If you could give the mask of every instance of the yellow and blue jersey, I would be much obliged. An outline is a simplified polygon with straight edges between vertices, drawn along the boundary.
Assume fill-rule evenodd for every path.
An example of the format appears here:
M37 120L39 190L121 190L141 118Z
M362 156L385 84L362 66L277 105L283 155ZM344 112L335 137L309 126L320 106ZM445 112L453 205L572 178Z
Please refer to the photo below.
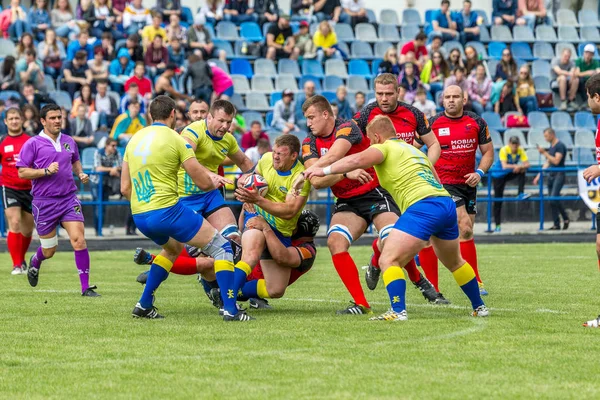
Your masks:
M292 167L290 171L282 172L276 170L273 166L273 158L272 151L264 154L258 163L256 168L256 172L265 178L268 184L268 191L264 198L273 202L284 203L288 195L293 190L292 186L297 177L306 169L298 160ZM292 219L285 220L267 213L266 211L255 205L256 212L265 218L268 223L285 237L291 237L292 233L296 227L297 221L302 211L301 209ZM310 190L310 182L306 180L299 196L308 197Z
M228 132L221 138L213 136L209 133L205 120L200 120L189 125L181 132L181 136L190 140L196 145L195 157L199 162L213 173L217 173L219 167L227 156L237 153L240 149L238 144L234 136ZM180 197L184 197L192 195L205 193L195 185L187 173L182 168L178 174L178 183L179 187L178 192Z
M403 213L412 205L420 200L430 197L449 197L449 194L435 178L432 164L424 153L414 147L399 139L389 139L381 144L375 144L371 147L378 149L384 155L384 161L380 164L374 166L380 183L392 196Z
M175 205L178 201L177 188L177 175L182 163L195 156L191 146L173 130L162 124L153 124L152 126L144 128L134 135L128 144L125 152L124 161L128 163L132 184L131 207L133 214L137 214L162 209Z

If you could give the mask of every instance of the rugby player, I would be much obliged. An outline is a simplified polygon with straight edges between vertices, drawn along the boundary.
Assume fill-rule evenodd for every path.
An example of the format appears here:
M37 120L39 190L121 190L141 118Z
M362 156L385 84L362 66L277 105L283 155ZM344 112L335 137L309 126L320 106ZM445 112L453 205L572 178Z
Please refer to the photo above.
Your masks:
M402 265L413 259L430 239L444 265L452 272L455 279L470 301L473 309L472 316L485 317L489 312L482 299L473 269L461 256L458 242L459 232L457 224L456 207L449 194L438 181L432 164L425 155L413 146L397 138L394 126L390 118L386 116L377 116L367 125L367 134L371 142L371 147L357 154L347 156L325 168L313 168L305 173L309 176L325 177L337 174L346 174L357 169L366 169L374 166L381 185L391 193L399 206L402 213L395 223L383 245L380 261L384 281L391 303L391 310L370 320L402 321L407 319L405 296L406 286Z
M197 188L208 192L215 189L219 186L230 182L226 179L215 174L198 163L190 145L174 131L176 103L170 97L162 95L156 97L150 105L149 110L154 123L138 132L127 145L122 168L121 187L123 195L130 201L133 216L139 230L163 249L153 262L141 298L132 311L133 317L154 319L162 317L153 305L155 292L163 281L167 278L174 261L183 249L182 243L188 243L199 248L213 258L217 281L223 290L224 321L247 321L251 319L248 315L237 310L234 292L232 286L234 273L233 254L230 243L207 221L200 214L185 206L177 199L178 179L178 172L182 167L189 178Z
M19 108L9 108L6 112L4 121L8 130L8 134L0 137L0 157L2 169L0 176L0 185L2 189L2 200L4 211L8 224L7 247L13 263L12 275L24 274L27 270L27 265L25 261L25 255L31 242L34 223L32 213L31 181L19 178L18 171L16 164L19 159L19 154L23 146L30 138L23 130L23 117Z
M209 110L209 106L207 102L201 99L194 99L190 105L188 111L188 116L191 122L196 122L204 119L207 117Z
M460 233L460 247L462 256L472 267L475 272L482 296L488 294L484 287L479 275L476 248L473 235L473 229L477 208L476 197L478 183L491 167L494 161L494 150L487 124L481 117L472 112L464 111L465 95L459 86L453 85L446 88L443 93L443 99L444 111L431 118L431 127L441 146L441 155L435 166L436 171L445 189L449 192L457 207L458 224ZM438 290L438 261L433 248L429 245L419 255L420 264L427 277ZM481 151L482 157L477 168L473 170L476 163L476 153L478 147Z
M59 224L66 230L75 254L75 263L79 274L82 297L96 297L100 296L95 290L96 286L89 286L90 258L84 234L84 221L82 208L77 195L77 187L72 174L77 175L80 181L85 184L89 181L88 175L83 172L76 143L70 136L61 134L62 120L61 108L55 104L48 104L41 109L40 118L43 128L39 135L32 138L23 145L17 162L18 176L22 179L32 180L33 214L40 239L40 246L30 260L27 277L30 285L34 287L38 285L40 267L43 261L54 256L58 243L57 228Z
M426 117L421 111L410 105L398 101L398 95L400 90L396 75L386 73L379 76L374 80L376 101L368 105L355 114L354 119L362 133L366 136L366 125L378 115L387 115L392 121L396 131L396 137L408 143L421 147L424 143L427 147L427 155L434 166L440 155L440 147L435 135L430 135L431 131ZM378 267L378 260L380 252L380 243L377 238L372 245L374 252L366 271L365 278L368 288L374 290L378 283L381 271ZM416 284L421 281L422 277L417 268L415 263L411 260L405 268L412 282ZM444 304L449 303L441 294L437 294L433 302ZM431 289L417 286L423 291ZM416 143L414 138L420 138L421 142Z
M353 300L348 307L336 313L340 314L360 315L370 312L370 307L362 289L357 267L348 251L352 242L363 234L372 222L379 232L380 241L385 239L399 214L399 209L388 192L380 187L374 168L365 171L361 170L354 171L348 176L338 175L322 178L314 177L310 183L317 188L330 187L337 198L327 242L335 269L345 285ZM335 120L328 100L322 96L314 96L304 101L303 110L310 132L303 144L303 158L307 171L316 166L326 166L348 154L355 154L369 147L368 138L362 133L354 121ZM411 278L416 275L414 281L428 301L435 301L437 294L432 286L416 269L412 262L416 274L411 274Z

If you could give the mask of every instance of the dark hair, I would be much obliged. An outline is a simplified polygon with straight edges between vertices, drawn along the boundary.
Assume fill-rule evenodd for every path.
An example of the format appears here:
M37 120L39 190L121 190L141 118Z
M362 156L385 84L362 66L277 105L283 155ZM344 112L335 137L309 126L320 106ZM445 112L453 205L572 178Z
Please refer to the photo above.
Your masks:
M34 106L30 104L25 104L22 108L21 113L22 111L23 119L25 118L25 113L28 109L29 110L31 111L33 115L33 119L37 122L39 121L39 113L38 109Z
M426 91L424 87L422 86L420 86L417 88L416 95L426 95Z
M260 121L255 120L251 122L251 126L257 125L257 124L261 126L262 128L262 125Z
M128 40L130 40L136 43L139 43L141 39L138 33L134 33L134 34L128 36L127 39Z
M517 64L509 48L506 48L502 51L508 51L510 55L510 60L506 61L502 58L501 57L500 63L500 67L504 72L507 76L512 77L517 76Z
M111 41L113 40L113 36L111 32L103 32L101 36L102 41L104 39L110 39Z
M511 136L509 139L509 143L511 144L515 144L520 145L520 140L518 136Z
M16 74L16 61L15 57L11 56L7 56L3 61L2 74L3 77L6 77L12 74Z
M467 3L472 4L471 0L464 0L463 3Z
M26 49L24 52L25 55L27 56L31 56L36 57L36 53L35 49Z
M556 133L554 129L552 128L548 128L544 129L543 133L549 132L548 133L553 135L556 136Z
M117 143L118 145L118 141L115 139L111 138L107 138L105 143L105 147L106 147L112 144L113 143Z
M440 51L434 51L431 56L432 62L432 66L434 65L433 62L433 58L434 58L436 54L438 54L440 58L440 71L442 75L446 78L449 76L449 67L447 62L443 55Z
M219 100L214 101L211 106L209 111L212 116L214 116L217 110L222 110L226 113L224 114L235 116L236 112L236 109L234 105L230 102L226 100L219 99Z
M62 113L61 107L56 104L47 104L41 109L40 116L41 119L46 119L48 113L54 111L58 111ZM25 109L25 107L23 107L23 112Z
M408 91L408 85L407 87L406 83L401 83L403 84L399 84L398 87L404 89L402 90Z
M89 106L91 106L92 103L94 98L93 97L92 89L90 85L89 84L85 84L81 86L80 93L80 97L83 103ZM89 90L89 98L85 99L83 95L83 90L86 86Z
M139 65L140 66L144 67L145 70L145 63L142 61L138 61L135 63L135 67L136 69Z
M154 121L166 120L176 108L176 104L174 100L170 97L165 95L159 95L152 101L149 108L149 112L152 119Z
M190 105L195 103L199 103L200 104L204 103L208 105L209 105L208 102L203 99L199 98L195 98L190 104Z
M293 135L287 134L285 135L281 135L276 138L275 142L275 146L285 146L289 148L291 153L300 153L300 143L299 139L295 136Z
M428 36L423 32L421 31L415 36L415 40L423 41L427 40Z
M88 56L86 51L84 50L78 50L75 54L75 55L74 59L79 59L77 60L83 59L87 59Z
M600 73L596 73L596 74L589 78L585 84L585 88L590 97L592 97L596 95L596 94L600 95Z
M133 82L129 85L129 88L139 88L139 85L137 83Z
M450 5L450 1L448 0L443 0L441 1L441 5L447 4L445 5Z
M100 84L107 84L108 86L109 81L105 78L100 78L102 79L97 79L96 81L97 85ZM134 84L133 82L130 86Z
M457 66L456 68L455 66L454 73L459 72L463 72L461 73L466 74L466 70L465 67L459 66Z
M174 63L170 62L166 65L166 66L165 70L169 70L174 71L178 68L178 65Z
M302 112L305 113L310 107L315 106L318 111L321 112L327 111L332 117L333 113L331 106L328 100L324 96L320 95L316 95L309 98L303 103L302 108Z
M365 97L365 93L361 92L363 91L358 91L355 93L355 97L358 95L363 95L361 96Z

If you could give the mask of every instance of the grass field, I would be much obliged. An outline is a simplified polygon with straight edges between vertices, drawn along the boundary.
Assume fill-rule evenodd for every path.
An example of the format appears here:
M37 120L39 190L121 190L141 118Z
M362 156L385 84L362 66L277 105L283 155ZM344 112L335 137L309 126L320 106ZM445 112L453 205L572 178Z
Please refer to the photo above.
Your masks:
M245 324L226 324L221 321L193 277L171 276L159 290L156 304L167 319L159 321L133 320L129 315L142 290L134 279L142 269L131 262L132 252L92 252L92 283L96 283L103 298L81 298L72 253L60 253L42 266L38 288L30 288L25 276L10 276L8 254L0 254L3 270L0 276L0 398L93 398L302 399L306 398L387 399L510 398L598 398L600 330L585 329L580 324L600 313L600 300L596 289L600 280L593 243L584 245L564 244L530 245L479 245L480 268L490 294L486 300L493 313L489 319L470 318L468 303L448 272L440 271L442 290L453 306L429 306L412 286L408 290L409 321L402 323L370 322L363 316L336 317L334 310L345 307L348 297L330 262L327 250L321 247L316 267L289 289L284 299L271 301L275 309L251 312L258 320ZM375 291L367 294L376 312L383 312L389 307L382 283ZM352 250L357 261L365 262L369 254L367 247Z

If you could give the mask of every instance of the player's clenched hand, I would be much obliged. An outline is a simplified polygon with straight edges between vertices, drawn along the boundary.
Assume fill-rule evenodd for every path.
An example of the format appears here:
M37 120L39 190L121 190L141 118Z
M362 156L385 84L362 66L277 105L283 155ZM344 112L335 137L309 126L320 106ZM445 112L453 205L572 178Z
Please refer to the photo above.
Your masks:
M89 182L89 178L88 174L81 172L78 176L80 180L83 184L87 184Z
M317 167L312 167L303 172L305 179L310 179L313 177L324 177L325 175L323 168Z
M246 226L247 229L251 229L264 230L268 225L265 219L261 216L257 216L252 218L247 221Z
M369 173L362 169L357 169L346 174L346 178L353 180L358 180L361 184L365 184L373 180L372 176Z
M51 174L52 175L57 173L59 170L59 166L58 162L52 162L48 168L47 167L49 174Z
M216 188L219 188L228 184L232 184L233 183L232 181L217 174L211 174L211 176L210 177L214 184Z
M260 199L261 197L256 189L253 186L252 190L249 190L245 188L240 188L236 189L235 194L237 200L241 202L252 203L257 203Z
M294 196L297 196L300 192L304 185L305 180L305 176L302 174L300 174L293 183L292 186L292 188Z
M593 165L584 170L583 175L584 179L589 183L594 179L598 177L600 177L600 166L598 165Z
M478 173L474 172L463 176L466 178L466 182L465 183L470 186L473 187L477 186L481 179L481 177Z

